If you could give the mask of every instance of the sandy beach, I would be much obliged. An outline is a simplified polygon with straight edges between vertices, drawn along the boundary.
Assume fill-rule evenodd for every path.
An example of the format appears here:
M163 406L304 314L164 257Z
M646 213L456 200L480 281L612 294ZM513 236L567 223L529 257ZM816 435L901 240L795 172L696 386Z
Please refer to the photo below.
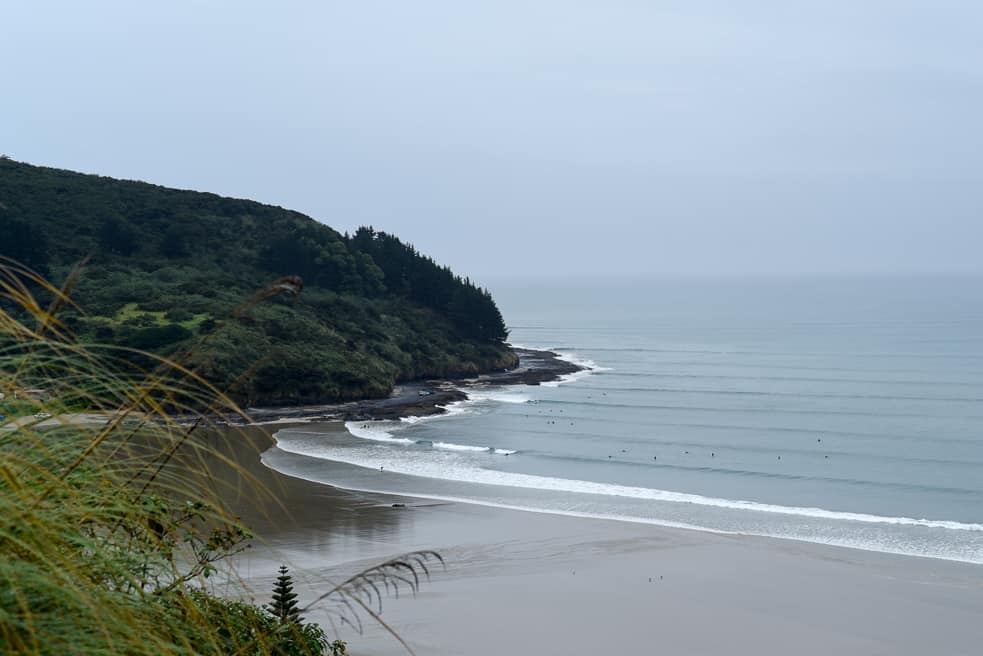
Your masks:
M268 447L274 426L247 429L244 438L226 439L236 460L256 479L250 485L228 471L216 479L229 485L223 495L257 534L253 548L235 561L237 573L263 602L280 562L293 568L302 600L312 599L329 585L383 559L416 549L437 549L447 561L447 572L438 570L416 598L386 599L382 617L420 654L553 654L576 653L671 654L977 654L983 635L983 567L934 559L900 556L799 542L347 492L281 475L260 464L258 453ZM363 636L344 625L339 630L354 654L375 655L407 653L383 628L367 619ZM330 625L330 616L324 609L311 611L307 618ZM345 430L339 423L320 425L319 430ZM257 495L257 482L271 493Z

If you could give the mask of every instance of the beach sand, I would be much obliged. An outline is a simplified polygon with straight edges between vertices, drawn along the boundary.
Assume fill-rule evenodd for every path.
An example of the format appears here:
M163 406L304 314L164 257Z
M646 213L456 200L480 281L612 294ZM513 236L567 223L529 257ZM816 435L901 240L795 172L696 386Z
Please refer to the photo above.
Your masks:
M257 478L247 484L231 473L217 475L226 499L257 533L254 548L236 559L237 573L264 602L280 562L291 566L302 601L311 600L329 585L377 562L414 549L437 549L448 563L446 572L438 568L416 598L385 599L382 616L420 655L567 654L575 653L776 655L795 654L978 654L983 646L983 566L886 554L776 539L722 534L605 520L580 518L347 492L281 475L261 465L256 450L267 447L274 427L246 429L249 439L226 439L235 459ZM353 654L374 655L407 653L382 627L366 617L363 636L346 626L339 627ZM307 618L330 626L329 613L314 609ZM256 493L256 483L266 487L280 502Z

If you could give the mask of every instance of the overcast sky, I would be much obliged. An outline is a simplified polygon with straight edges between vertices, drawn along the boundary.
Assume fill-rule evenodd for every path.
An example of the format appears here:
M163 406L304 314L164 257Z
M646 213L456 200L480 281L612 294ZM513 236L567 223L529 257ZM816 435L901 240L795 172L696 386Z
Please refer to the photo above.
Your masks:
M365 223L395 233L456 270L482 280L506 274L595 275L844 272L983 272L983 2L848 0L490 1L133 2L30 0L0 4L0 151L18 160L259 200L300 210L344 232Z

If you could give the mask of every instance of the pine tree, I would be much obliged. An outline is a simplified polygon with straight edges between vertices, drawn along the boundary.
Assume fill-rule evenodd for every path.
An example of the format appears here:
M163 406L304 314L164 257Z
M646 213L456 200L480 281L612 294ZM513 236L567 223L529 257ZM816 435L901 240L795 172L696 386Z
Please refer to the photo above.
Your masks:
M302 620L296 601L297 594L293 592L293 584L292 579L288 573L288 569L284 564L279 569L280 573L273 588L272 602L266 609L282 622L291 622L300 624Z

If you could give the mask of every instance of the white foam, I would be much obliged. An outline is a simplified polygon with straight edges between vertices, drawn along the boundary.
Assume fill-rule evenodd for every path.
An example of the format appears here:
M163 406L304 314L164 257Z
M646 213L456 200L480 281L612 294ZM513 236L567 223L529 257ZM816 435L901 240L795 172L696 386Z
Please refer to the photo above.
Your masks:
M383 427L398 429L398 425L378 421L370 422L349 422L345 423L346 428L354 437L383 443L429 447L449 451L477 452L501 455L509 455L516 454L515 450L502 449L493 447L469 445L464 445L446 442L432 442L428 440L417 440L397 437ZM288 431L287 434L321 435L325 434L309 431ZM279 432L274 436L279 446L283 442ZM289 448L281 447L285 450Z
M563 384L568 384L595 374L601 372L612 371L613 369L601 366L591 359L585 358L573 352L565 351L558 351L554 349L544 349L551 350L557 354L557 358L583 368L581 370L571 373L562 375L555 380L541 383L543 387L557 387Z
M892 544L874 543L831 536L782 534L773 532L728 530L663 519L594 512L584 512L561 508L548 508L519 505L477 498L446 495L415 491L409 494L404 490L390 490L384 488L346 485L338 485L332 481L280 468L270 461L270 456L278 450L273 448L262 455L261 460L264 465L289 476L317 483L332 485L362 492L413 497L432 500L463 503L503 509L583 518L608 520L692 530L715 534L734 535L743 534L793 540L880 553L886 553L914 557L927 558L983 565L983 555L954 553L944 551L926 552L923 548L907 549Z
M572 383L592 375L594 372L588 369L584 369L576 372L562 375L555 380L542 382L540 386L554 388L564 384Z
M478 405L491 402L514 404L521 404L530 402L530 397L517 391L517 387L495 388L478 388L467 387L458 389L468 395L468 399L452 402L444 406L439 406L444 412L430 415L401 417L399 421L405 424L411 425L473 413Z
M406 438L397 438L391 433L383 429L381 426L384 422L356 422L350 421L345 423L345 427L349 433L358 438L381 442L404 444L414 444L414 441Z
M401 417L398 421L408 424L415 424L463 414L470 414L472 410L468 405L468 400L450 402L452 403L435 407L441 408L444 412L426 415Z
M435 448L453 451L480 452L507 455L511 455L517 452L513 450L501 449L491 447L486 447L469 445L465 445L443 442L434 442L430 444Z
M392 455L284 440L278 440L278 445L282 450L311 457L336 461L372 469L384 466L390 472L433 479L570 493L622 497L662 502L683 503L720 508L864 523L923 527L965 531L983 531L983 524L952 521L881 516L869 514L827 510L822 508L785 506L742 500L724 499L657 489L491 470L459 462L416 457L411 452L401 453L401 458L394 462Z
M467 388L463 390L469 396L468 400L472 402L494 402L512 404L522 404L527 403L531 400L529 396L518 391L514 388L483 389L481 388Z
M591 513L561 509L548 509L502 503L471 498L415 492L411 494L401 491L392 491L384 489L361 487L343 487L347 489L361 492L413 497L423 499L470 504L482 506L544 514L553 514L574 517L623 521L700 531L717 534L737 534L732 531L708 528L690 524L668 520L628 517L602 513ZM315 483L333 485L323 480L294 472L280 469L269 462L271 454L276 451L270 450L261 455L262 464L286 475Z
M591 359L583 357L573 351L561 350L556 347L547 347L531 346L513 343L509 344L514 348L535 351L555 353L558 359L564 361L580 366L595 372L612 371L612 368L601 366Z
M590 359L582 357L575 353L571 352L564 352L556 351L558 359L569 362L595 372L608 371L612 371L612 369L608 367L604 367L599 365L594 361Z

